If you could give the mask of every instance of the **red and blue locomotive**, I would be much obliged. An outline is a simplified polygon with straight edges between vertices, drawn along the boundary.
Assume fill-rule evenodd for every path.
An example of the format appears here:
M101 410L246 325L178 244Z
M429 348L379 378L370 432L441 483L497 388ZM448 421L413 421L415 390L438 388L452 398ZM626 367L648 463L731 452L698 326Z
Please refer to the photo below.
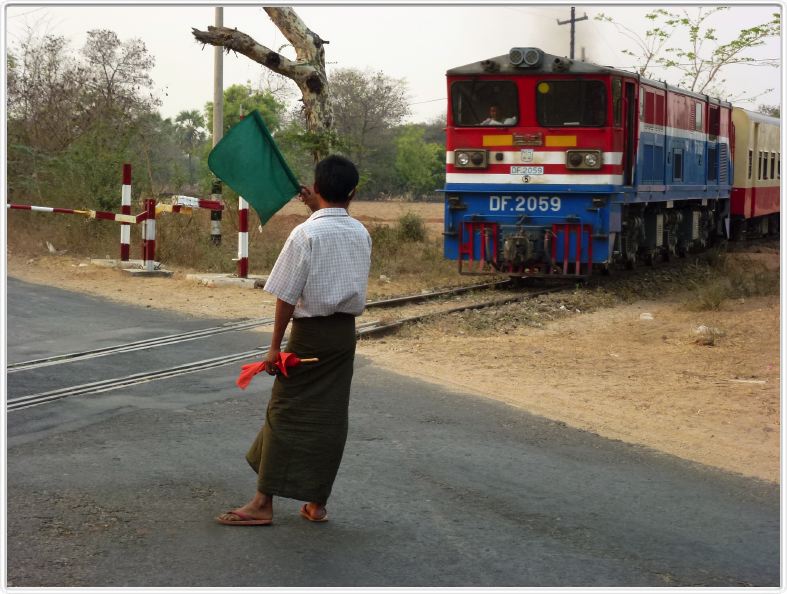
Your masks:
M708 245L717 235L730 235L730 228L773 233L778 227L780 161L777 119L734 109L730 103L642 78L637 74L551 55L537 48L512 48L509 54L454 68L447 72L448 92L444 246L446 258L458 260L459 273L581 277L616 263L628 266L684 253ZM748 177L738 184L749 188L733 191L734 120L737 127L752 124L741 153L748 159ZM761 209L752 207L759 190ZM771 182L761 189L763 171Z

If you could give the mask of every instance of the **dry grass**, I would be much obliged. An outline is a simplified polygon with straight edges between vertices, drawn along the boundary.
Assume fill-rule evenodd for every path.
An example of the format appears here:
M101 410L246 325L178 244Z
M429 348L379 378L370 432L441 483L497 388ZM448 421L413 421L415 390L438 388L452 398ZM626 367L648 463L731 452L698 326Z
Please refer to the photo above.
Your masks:
M727 254L713 250L702 278L690 281L693 289L691 296L685 300L684 305L689 310L697 311L720 310L727 300L763 296L779 294L780 269L769 266L765 263L745 254Z
M371 278L385 277L386 282L403 277L416 277L420 286L441 286L456 276L454 265L444 260L439 232L442 228L442 205L398 202L372 203L360 202L351 206L351 213L366 225L373 237L374 245ZM17 254L32 258L50 253L47 242L60 254L89 258L119 258L119 229L118 223L85 219L76 216L39 213L15 210L9 213L8 230L8 246ZM217 247L210 239L210 214L206 211L196 211L190 216L166 213L157 217L156 258L167 266L190 270L231 273L236 270L237 244L237 211L228 203L222 219L222 243ZM262 229L254 212L250 218L249 249L250 273L263 274L270 271L288 235L295 226L306 220L308 212L302 204L294 201L284 207ZM131 234L131 258L142 258L141 226L133 226Z

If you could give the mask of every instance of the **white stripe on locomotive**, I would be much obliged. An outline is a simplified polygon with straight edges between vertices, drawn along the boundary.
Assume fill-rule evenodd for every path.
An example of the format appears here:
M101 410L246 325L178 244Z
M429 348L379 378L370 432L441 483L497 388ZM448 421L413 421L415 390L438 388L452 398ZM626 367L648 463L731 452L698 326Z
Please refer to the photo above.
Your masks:
M552 164L556 165L565 164L566 156L565 151L534 151L532 155L532 160L523 160L521 150L502 150L488 149L490 155L501 153L503 154L503 161L498 161L490 158L489 165L523 164L530 165ZM620 165L622 162L622 152L604 152L602 155L602 161L603 165ZM454 164L454 158L455 151L446 151L446 164ZM575 150L593 150L591 149L578 149Z
M589 174L584 172L572 174L556 174L528 175L528 181L524 182L521 175L482 173L446 173L446 183L458 183L493 184L507 185L540 184L556 185L560 184L583 185L623 185L623 175L607 174Z

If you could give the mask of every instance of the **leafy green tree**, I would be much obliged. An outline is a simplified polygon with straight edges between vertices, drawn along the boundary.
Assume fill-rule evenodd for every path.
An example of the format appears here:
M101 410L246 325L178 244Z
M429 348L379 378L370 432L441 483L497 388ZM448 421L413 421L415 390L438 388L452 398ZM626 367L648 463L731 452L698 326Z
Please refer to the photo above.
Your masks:
M288 164L298 179L305 184L311 183L314 169L313 154L327 154L331 152L347 152L334 130L326 130L315 132L308 130L300 113L290 113L278 131L273 133L274 138Z
M677 83L681 87L700 93L725 95L722 74L727 67L737 64L779 67L779 58L758 59L752 56L748 50L764 45L767 39L778 37L781 32L779 13L774 13L769 21L755 26L738 30L735 37L723 39L717 29L712 26L713 17L730 8L722 6L702 6L691 11L687 9L672 11L661 8L653 10L644 16L653 24L643 35L605 14L600 14L596 18L614 25L618 31L636 44L637 51L624 50L624 53L639 61L638 70L643 76L654 77L650 69L661 66L668 72L676 72L680 78ZM686 46L671 47L672 42L688 37L688 42Z
M253 90L247 85L236 84L224 89L223 122L223 132L225 133L233 126L239 122L242 117L254 110L258 110L270 131L274 132L280 127L286 106L276 98L274 94L267 90ZM207 102L205 106L206 121L212 134L213 110L213 102Z
M437 143L427 143L424 139L424 125L411 125L403 128L396 140L396 150L395 169L404 189L417 196L421 196L431 193L442 185L444 170L444 146Z
M133 161L132 147L146 115L153 113L159 102L154 94L150 74L154 61L140 40L121 41L112 31L94 30L89 32L87 42L80 52L74 52L65 37L28 35L18 46L12 48L13 72L8 90L8 108L9 166L9 187L13 196L32 196L46 204L56 202L105 209L113 208L119 204L120 163Z
M431 120L423 124L424 128L424 140L427 142L440 144L444 150L446 142L446 116L444 113L435 117Z
M137 161L141 161L137 183L145 194L155 196L161 193L176 192L182 184L188 182L186 162L183 156L179 127L169 118L162 118L158 113L150 112L140 118L136 127L136 133L131 141L130 152Z

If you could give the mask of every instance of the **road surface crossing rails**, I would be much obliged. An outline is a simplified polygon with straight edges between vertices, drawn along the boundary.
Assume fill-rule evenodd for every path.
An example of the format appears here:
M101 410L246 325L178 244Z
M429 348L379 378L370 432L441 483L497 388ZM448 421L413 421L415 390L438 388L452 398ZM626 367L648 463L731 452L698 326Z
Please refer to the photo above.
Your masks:
M261 358L267 354L268 348L260 347L254 349L179 365L164 369L145 372L13 398L7 399L7 411L11 412L48 403L71 396L95 394L224 366L246 359ZM273 323L273 318L261 318L228 323L218 326L92 350L60 355L7 365L7 374L48 366L175 344L208 337L223 333L244 330ZM546 293L564 289L558 287L527 292L404 318L390 322L371 321L356 327L358 337L369 337L389 333L406 324L432 317L454 312L503 304L527 299ZM390 307L468 292L505 286L507 281L495 282L366 303L368 308Z

